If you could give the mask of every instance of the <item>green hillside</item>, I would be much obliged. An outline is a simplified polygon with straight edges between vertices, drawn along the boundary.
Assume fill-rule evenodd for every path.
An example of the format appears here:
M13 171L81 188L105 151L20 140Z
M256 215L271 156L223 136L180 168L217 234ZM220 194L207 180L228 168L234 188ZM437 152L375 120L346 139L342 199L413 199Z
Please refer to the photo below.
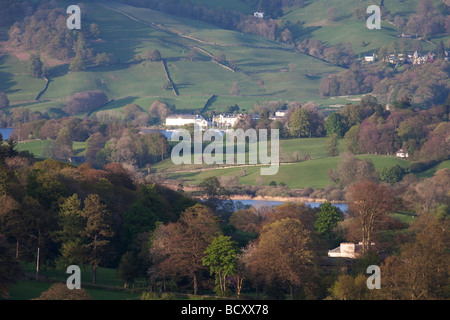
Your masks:
M238 168L218 169L203 171L182 172L174 173L167 173L167 178L172 179L182 179L185 184L190 184L197 185L210 176L238 176L240 184L247 185L255 185L262 179L263 185L269 185L270 182L274 181L278 184L284 182L288 187L293 189L310 187L319 189L324 188L331 183L327 173L328 169L336 169L340 160L339 156L323 158L291 164L282 164L277 174L273 176L264 176L260 175L260 171L261 167L251 166L245 168L247 176L243 177L241 173L244 168ZM358 158L371 160L377 170L398 164L405 168L409 163L403 160L393 157L370 155L372 156L358 156Z
M324 111L330 106L341 106L360 96L335 99L321 99L318 88L322 79L343 69L321 60L300 53L291 45L236 31L227 30L196 20L178 17L146 8L139 8L113 1L101 1L93 3L85 3L82 19L84 27L94 23L100 27L100 39L89 41L95 52L113 53L119 63L109 67L94 67L82 72L68 72L68 61L57 61L43 57L51 76L51 81L48 88L37 102L35 97L45 88L45 80L29 77L26 59L31 52L0 50L0 91L8 94L11 107L26 106L35 111L46 112L52 108L61 109L67 97L77 92L97 89L104 91L113 102L104 109L118 109L131 102L142 104L146 109L154 100L159 99L174 106L181 111L201 110L212 95L218 96L208 108L213 110L236 104L247 110L257 102L280 100L315 101ZM276 18L279 24L290 23L296 42L308 39L319 40L328 46L349 42L356 57L377 52L382 46L390 48L400 41L397 35L402 32L392 24L393 17L398 15L406 21L414 13L419 0L389 1L383 4L382 30L368 30L364 19L355 15L355 9L365 10L369 4L358 0L306 1L302 8L295 5L283 8L281 17ZM216 1L194 0L209 8L236 11L246 15L252 14L256 9L244 1ZM144 55L147 50L159 50L167 65L167 69L179 94L162 88L167 80L162 63L145 61L140 63L134 61L136 55ZM424 51L434 49L438 40L448 42L450 36L443 34L427 40L419 39ZM223 66L211 61L212 57L223 54L228 62ZM329 18L327 12L332 7L336 8L334 20ZM191 49L198 54L192 62L188 57ZM70 3L66 1L57 1L59 7L64 8ZM237 83L240 89L238 93L231 91L232 86ZM231 62L235 65L234 72L226 66ZM434 0L435 7L439 9L440 1ZM2 30L2 40L6 37L6 30ZM408 39L407 46L414 40Z
M43 59L44 63L53 63L49 68L51 82L39 101L33 101L45 85L45 81L33 79L27 72L27 61L11 53L2 56L0 73L1 83L0 91L7 92L11 107L26 106L35 111L46 112L52 108L62 108L66 98L77 92L92 90L102 90L113 102L104 109L119 109L128 103L135 102L147 109L154 100L159 99L174 106L179 110L201 110L212 95L218 96L209 108L213 110L238 103L243 109L249 109L257 102L272 100L293 100L306 101L319 99L318 88L321 79L329 74L339 72L341 68L297 52L293 48L265 38L222 29L198 21L170 16L153 10L134 7L114 2L85 4L89 9L83 16L83 25L98 24L101 30L100 39L89 43L96 52L113 53L120 63L107 67L95 67L79 72L68 72L68 65ZM179 95L175 95L173 91L161 88L167 80L162 62L135 62L134 57L156 49L160 51ZM227 60L236 63L235 71L211 61L212 56L224 54ZM193 62L187 57L192 48L198 53ZM234 83L238 83L241 92L232 93L231 89Z
M356 0L336 0L331 2L326 0L315 0L313 1L305 1L305 5L303 8L295 7L288 7L284 9L284 14L283 18L292 23L302 23L300 38L313 38L324 42L329 45L334 45L339 43L350 42L353 50L357 55L376 52L383 46L391 46L395 41L399 41L398 36L401 32L390 20L397 15L407 21L411 15L415 13L416 8L420 0L394 1L384 1L381 17L381 30L369 30L366 26L366 19L358 19L354 14L355 8L360 8L365 12L368 6L374 4L379 6L379 1L371 2ZM327 10L333 6L336 10L335 21L328 20ZM435 49L435 44L420 40L424 50ZM433 0L435 7L439 7L440 0ZM366 46L361 45L362 41L366 42Z

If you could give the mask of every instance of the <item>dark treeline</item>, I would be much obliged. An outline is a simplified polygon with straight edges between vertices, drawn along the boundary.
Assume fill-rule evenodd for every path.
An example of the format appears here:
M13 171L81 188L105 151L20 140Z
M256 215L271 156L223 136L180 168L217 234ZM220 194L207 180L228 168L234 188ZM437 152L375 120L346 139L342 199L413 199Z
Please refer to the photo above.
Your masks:
M437 60L433 62L416 66L405 65L402 69L394 69L393 66L388 66L382 61L377 63L365 66L354 64L349 69L334 75L330 75L322 80L319 91L322 96L329 96L350 95L370 93L378 97L379 101L389 104L401 99L405 95L410 96L414 105L423 108L444 103L450 93L450 65L447 61L441 60Z
M387 110L377 103L373 97L367 95L358 105L349 104L340 111L329 116L327 120L327 133L334 133L344 138L346 145L346 150L355 154L394 154L398 149L403 148L408 152L410 159L417 161L427 161L432 160L441 161L447 159L450 153L445 138L449 133L448 121L449 117L450 99L442 105L425 110L412 108L411 99L406 96L396 102Z
M418 35L423 36L426 38L444 32L450 32L450 3L447 1L442 1L436 8L432 0L421 0L416 7L416 13L412 15L407 21L403 20L400 16L394 16L394 22L398 28L402 28L412 35Z
M73 117L63 117L58 119L44 119L25 123L17 126L13 132L12 139L19 141L34 139L51 140L43 152L45 157L67 161L71 160L76 155L73 148L73 142L86 142L86 150L84 158L75 162L87 162L96 168L100 168L109 163L118 162L133 167L141 168L165 159L169 152L169 144L167 138L159 133L151 133L141 134L132 124L131 120L120 122L103 122L92 119L81 119Z

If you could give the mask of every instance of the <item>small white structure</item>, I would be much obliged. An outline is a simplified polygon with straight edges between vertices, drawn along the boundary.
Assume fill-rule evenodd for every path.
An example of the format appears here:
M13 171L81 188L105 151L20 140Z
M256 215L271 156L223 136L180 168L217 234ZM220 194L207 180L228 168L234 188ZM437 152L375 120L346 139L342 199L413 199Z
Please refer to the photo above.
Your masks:
M328 251L328 256L331 257L349 258L353 259L358 257L362 252L362 246L363 248L362 242L357 243L359 244L351 243L340 243L340 246L334 249ZM372 243L371 243L372 246L376 244Z
M284 117L286 115L286 111L284 110L279 110L275 112L275 116L278 117Z
M208 122L200 115L193 115L179 114L177 115L171 115L166 118L166 126L182 126L190 124L198 125L200 128L205 129L208 127Z
M365 55L364 60L367 62L374 62L376 58L376 55L374 54L366 56Z
M255 12L254 15L254 17L262 19L263 17L264 19L264 12Z
M403 158L408 158L409 156L408 152L402 148L403 149L399 149L396 153L396 157Z
M284 118L286 114L286 111L284 110L277 110L279 111L275 111L269 118L269 119L274 121L279 120L285 119Z

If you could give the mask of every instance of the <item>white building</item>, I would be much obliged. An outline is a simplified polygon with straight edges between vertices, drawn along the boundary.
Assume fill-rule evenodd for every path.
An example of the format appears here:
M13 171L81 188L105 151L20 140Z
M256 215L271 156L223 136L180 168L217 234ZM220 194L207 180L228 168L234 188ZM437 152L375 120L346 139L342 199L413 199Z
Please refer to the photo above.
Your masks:
M365 55L364 60L367 62L374 62L376 58L376 55L374 54L366 56Z
M399 149L396 153L396 157L403 158L408 158L409 156L408 152L402 148L403 149Z
M362 246L363 248L362 242L357 243L359 244L351 243L340 243L340 246L334 249L328 251L328 256L331 257L349 258L353 259L358 257L362 252ZM371 246L376 245L373 243L371 243Z
M222 128L227 128L234 127L234 125L244 116L241 114L221 114L217 116L213 116L212 120L214 125L219 127Z
M264 19L264 12L255 12L254 15L254 17L262 19L263 17Z
M179 114L177 115L171 115L166 118L166 126L182 126L192 124L197 125L203 129L206 129L208 126L208 122L200 115L195 115Z
M286 114L286 111L284 110L277 110L279 111L275 111L269 118L269 119L274 121L279 120L285 119L284 118Z
M286 111L284 110L279 110L275 112L275 116L278 117L284 117L286 115Z

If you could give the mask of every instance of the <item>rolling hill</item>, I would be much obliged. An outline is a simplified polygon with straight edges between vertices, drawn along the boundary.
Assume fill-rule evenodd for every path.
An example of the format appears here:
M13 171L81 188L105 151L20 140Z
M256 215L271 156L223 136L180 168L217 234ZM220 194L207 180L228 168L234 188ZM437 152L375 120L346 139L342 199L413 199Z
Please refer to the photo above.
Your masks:
M95 67L79 72L69 72L67 61L57 62L43 57L44 63L49 65L50 79L49 86L36 102L35 98L45 86L45 81L34 79L26 73L26 60L30 52L8 51L5 45L0 76L2 80L0 91L7 92L11 107L26 106L32 110L45 112L52 108L62 108L67 97L77 92L102 89L113 102L104 109L116 109L133 102L147 109L156 98L175 106L177 110L199 112L213 94L216 98L209 108L218 109L230 105L238 104L243 109L249 109L257 102L273 100L293 100L306 101L319 99L318 88L321 79L329 74L340 72L340 68L298 52L292 47L260 37L218 28L202 22L174 17L150 9L138 8L110 1L86 4L88 11L82 16L84 26L95 22L101 30L100 40L90 42L95 51L113 53L120 63L107 67ZM167 80L163 63L146 61L137 64L134 60L136 55L143 55L146 51L156 49L160 51L178 94L161 89ZM220 54L225 55L228 61L233 61L236 66L234 71L224 64L215 63L210 59ZM230 93L233 83L239 83L240 94ZM198 56L192 61L187 57L192 48Z

